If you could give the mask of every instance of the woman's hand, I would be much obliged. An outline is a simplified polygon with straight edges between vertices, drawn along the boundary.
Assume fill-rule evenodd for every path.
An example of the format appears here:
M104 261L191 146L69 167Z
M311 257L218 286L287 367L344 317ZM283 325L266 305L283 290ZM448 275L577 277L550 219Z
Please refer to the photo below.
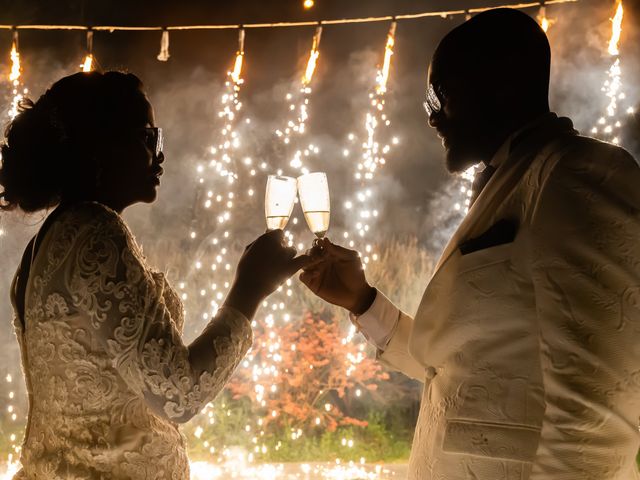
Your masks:
M338 245L331 243L328 239L324 238L317 243L312 256L313 260L303 267L304 271L300 276L300 280L316 295L328 302L345 308L355 314L362 314L369 308L375 299L377 291L368 284L365 277L360 255L356 251L347 249Z
M237 266L234 282L225 301L224 305L234 308L244 314L248 319L252 318L261 302L285 281L299 270L313 264L315 260L309 255L301 255L296 257L297 252L295 248L286 246L283 230L274 230L264 234L247 246Z

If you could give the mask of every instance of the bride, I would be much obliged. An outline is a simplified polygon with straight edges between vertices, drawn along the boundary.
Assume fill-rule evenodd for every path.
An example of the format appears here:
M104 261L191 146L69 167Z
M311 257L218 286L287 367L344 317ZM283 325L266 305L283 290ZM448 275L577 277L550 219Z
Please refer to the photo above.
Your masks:
M149 267L120 213L135 202L154 202L163 170L162 131L155 126L153 111L137 76L118 72L73 74L56 82L37 102L27 102L8 128L2 151L0 209L33 212L56 207L27 248L13 283L11 296L15 312L14 326L20 347L29 400L29 413L18 479L188 479L189 471L185 440L177 425L188 421L218 394L252 344L250 321L260 303L286 279L311 260L284 245L281 229L264 234L247 247L238 265L235 279L225 302L198 337L189 346L182 343L183 308L179 298L163 274Z

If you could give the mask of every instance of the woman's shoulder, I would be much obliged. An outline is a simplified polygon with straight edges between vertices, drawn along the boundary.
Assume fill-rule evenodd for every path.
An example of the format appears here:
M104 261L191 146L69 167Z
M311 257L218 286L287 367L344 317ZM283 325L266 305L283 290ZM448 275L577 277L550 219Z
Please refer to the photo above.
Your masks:
M141 260L145 258L133 234L121 216L113 209L101 203L94 201L82 201L63 206L59 219L59 232L65 232L54 236L65 238L77 247L84 245L93 245L97 242L110 242L118 248L130 251Z
M113 229L129 234L131 234L126 224L120 215L115 211L109 207L101 203L94 201L81 201L70 204L61 206L62 210L60 214L60 219L61 223L72 224L80 227L84 226L93 229Z

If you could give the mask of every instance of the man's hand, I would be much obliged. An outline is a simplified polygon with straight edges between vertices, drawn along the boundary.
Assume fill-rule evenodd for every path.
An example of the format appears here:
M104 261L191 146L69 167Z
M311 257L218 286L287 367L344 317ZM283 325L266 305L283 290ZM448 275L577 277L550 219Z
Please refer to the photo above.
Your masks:
M376 290L367 283L359 254L355 250L350 250L334 244L325 238L319 241L312 251L312 255L316 260L303 269L300 279L309 289L321 298L328 302L345 308L355 314L361 314L368 310L376 297Z

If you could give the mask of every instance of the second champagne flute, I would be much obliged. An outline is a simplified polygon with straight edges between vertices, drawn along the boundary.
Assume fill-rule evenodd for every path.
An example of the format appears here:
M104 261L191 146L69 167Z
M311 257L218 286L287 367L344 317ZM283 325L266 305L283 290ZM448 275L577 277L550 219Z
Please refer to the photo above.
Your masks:
M283 229L286 227L293 209L296 197L296 188L297 184L296 179L290 177L273 175L269 175L267 182L265 196L265 215L268 230Z
M327 176L325 172L315 172L298 177L297 181L300 200L304 215L307 223L311 231L315 234L318 239L323 238L329 228L330 218L330 199Z

